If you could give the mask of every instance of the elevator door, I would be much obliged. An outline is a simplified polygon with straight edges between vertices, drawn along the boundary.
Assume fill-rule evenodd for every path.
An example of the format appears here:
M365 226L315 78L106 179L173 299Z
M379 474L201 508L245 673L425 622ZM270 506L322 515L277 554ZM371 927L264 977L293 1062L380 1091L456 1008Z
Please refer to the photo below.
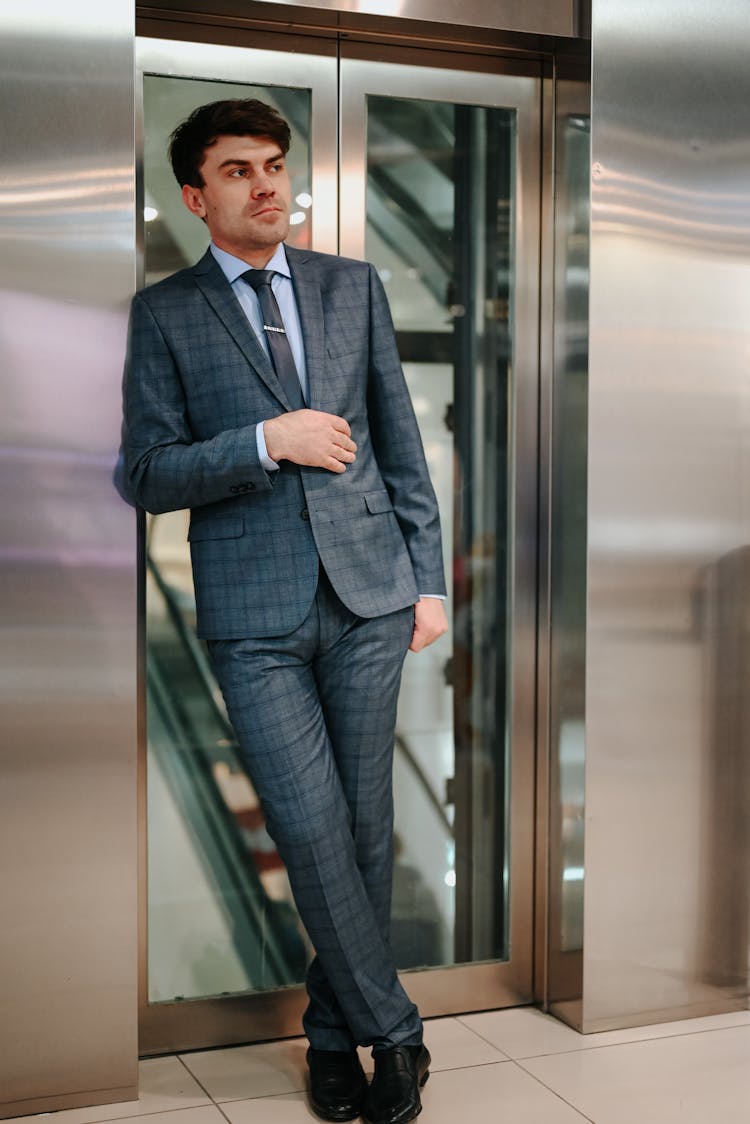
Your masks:
M407 658L400 701L395 755L396 853L391 941L399 968L408 973L407 988L426 1016L527 1002L531 999L536 562L540 79L433 66L434 52L414 52L405 63L382 62L373 49L342 44L343 58L143 39L138 46L144 120L143 177L145 284L197 260L207 244L204 228L184 210L164 156L169 131L197 105L224 97L259 97L276 105L291 123L292 243L373 261L385 287L441 513L449 591L450 633L425 652ZM300 985L310 950L250 781L239 768L232 733L201 645L195 638L185 512L147 519L146 564L147 823L143 867L142 1045L149 1052L297 1033L304 999Z

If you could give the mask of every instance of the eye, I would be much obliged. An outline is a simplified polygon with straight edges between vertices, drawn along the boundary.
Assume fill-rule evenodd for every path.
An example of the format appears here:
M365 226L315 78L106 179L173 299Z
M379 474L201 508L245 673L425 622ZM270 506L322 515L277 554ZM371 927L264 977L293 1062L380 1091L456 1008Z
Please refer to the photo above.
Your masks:
M247 169L241 167L233 169L230 173L230 176L237 177L245 177L247 173Z

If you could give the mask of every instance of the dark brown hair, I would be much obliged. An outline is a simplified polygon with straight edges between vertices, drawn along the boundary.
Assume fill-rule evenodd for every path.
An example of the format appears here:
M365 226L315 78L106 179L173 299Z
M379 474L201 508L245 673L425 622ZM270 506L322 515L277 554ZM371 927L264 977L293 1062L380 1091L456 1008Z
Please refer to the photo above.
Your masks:
M256 99L227 99L201 106L192 112L188 118L175 129L170 138L169 156L175 176L181 186L201 187L205 184L200 170L205 157L205 151L223 135L267 137L276 142L284 155L288 152L291 134L287 123L274 108Z

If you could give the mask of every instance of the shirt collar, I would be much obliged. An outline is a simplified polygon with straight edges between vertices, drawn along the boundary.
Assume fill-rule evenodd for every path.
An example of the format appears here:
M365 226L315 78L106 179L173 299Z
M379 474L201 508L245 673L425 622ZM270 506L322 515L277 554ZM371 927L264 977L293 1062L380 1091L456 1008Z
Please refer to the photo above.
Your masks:
M252 267L245 261L221 249L212 242L210 248L211 252L230 284L234 282ZM265 268L279 273L288 278L291 276L286 256L284 244L280 243Z

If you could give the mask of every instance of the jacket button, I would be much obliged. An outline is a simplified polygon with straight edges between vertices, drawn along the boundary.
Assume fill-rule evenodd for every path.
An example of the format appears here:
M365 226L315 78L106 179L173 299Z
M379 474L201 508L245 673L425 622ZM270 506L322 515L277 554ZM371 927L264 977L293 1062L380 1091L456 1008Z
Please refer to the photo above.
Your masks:
M310 517L309 512L307 508L304 508L300 514L301 514L301 518L304 520L309 521Z
M229 491L233 494L237 494L240 490L238 486L230 486Z

